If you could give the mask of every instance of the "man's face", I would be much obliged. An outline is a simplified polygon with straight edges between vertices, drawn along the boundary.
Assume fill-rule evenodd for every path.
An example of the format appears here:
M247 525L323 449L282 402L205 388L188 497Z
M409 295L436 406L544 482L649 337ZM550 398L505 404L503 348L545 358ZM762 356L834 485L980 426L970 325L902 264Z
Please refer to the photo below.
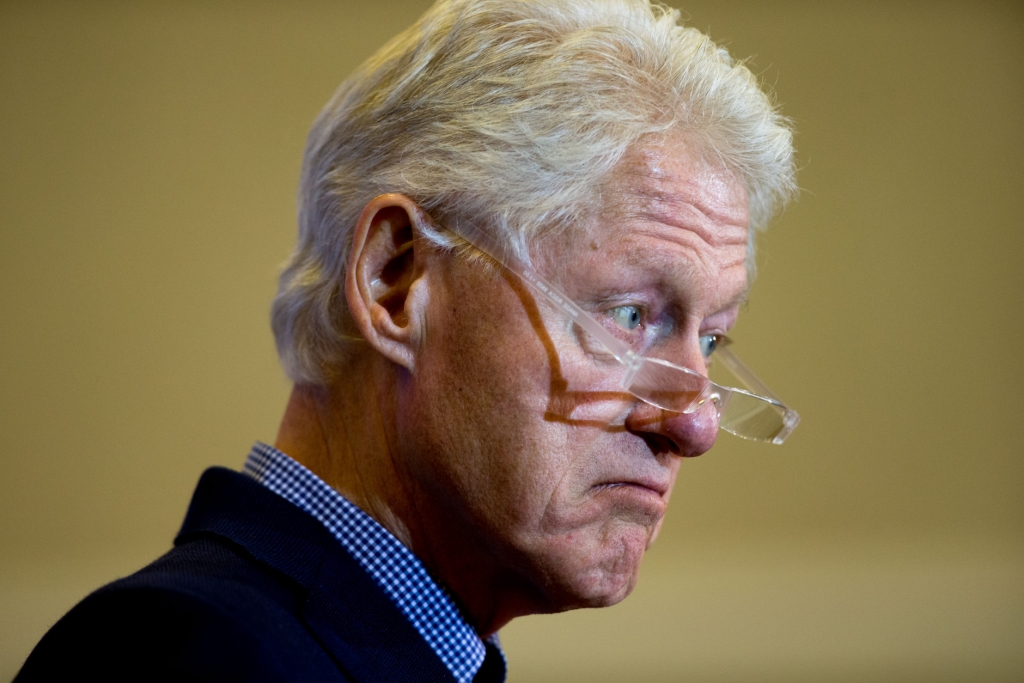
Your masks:
M696 456L711 448L717 434L717 416L710 404L690 415L662 412L620 390L621 368L604 350L506 271L497 277L479 262L447 256L434 278L419 354L399 406L398 452L409 454L406 469L430 504L438 507L467 545L476 546L531 587L549 610L614 604L633 588L642 556L660 526L682 457ZM639 353L659 357L706 374L699 337L731 328L747 285L745 265L748 221L746 190L729 172L704 162L679 140L637 150L622 161L602 194L605 199L592 224L579 234L543 241L534 251L535 266L549 279Z

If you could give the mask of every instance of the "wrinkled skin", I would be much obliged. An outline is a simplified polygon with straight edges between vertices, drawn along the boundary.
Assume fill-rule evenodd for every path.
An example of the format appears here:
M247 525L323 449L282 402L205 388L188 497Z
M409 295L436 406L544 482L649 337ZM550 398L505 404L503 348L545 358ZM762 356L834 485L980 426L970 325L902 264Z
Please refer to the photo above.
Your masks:
M593 341L508 273L482 261L440 252L415 239L427 217L406 197L385 194L369 204L361 219L345 294L367 345L331 388L296 388L277 443L395 533L456 596L481 635L489 634L519 615L617 603L632 591L644 552L658 533L681 459L707 452L717 436L717 416L710 404L691 414L669 413L642 403L619 389L620 368ZM746 290L747 199L744 188L730 173L704 161L678 138L636 150L621 161L603 193L596 221L576 233L539 242L533 252L538 269L637 351L705 372L698 337L729 330ZM638 313L638 326L623 324L623 311Z

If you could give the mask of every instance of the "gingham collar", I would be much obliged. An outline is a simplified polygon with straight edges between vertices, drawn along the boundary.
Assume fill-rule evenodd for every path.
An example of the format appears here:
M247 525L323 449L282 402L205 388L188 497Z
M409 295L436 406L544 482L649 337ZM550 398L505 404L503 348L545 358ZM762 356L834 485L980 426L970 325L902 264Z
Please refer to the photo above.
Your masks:
M462 616L448 592L431 578L423 565L411 551L381 525L310 471L284 453L266 444L257 442L250 452L242 472L311 515L323 524L390 598L460 683L470 683L484 661L487 647ZM501 654L497 633L487 639Z

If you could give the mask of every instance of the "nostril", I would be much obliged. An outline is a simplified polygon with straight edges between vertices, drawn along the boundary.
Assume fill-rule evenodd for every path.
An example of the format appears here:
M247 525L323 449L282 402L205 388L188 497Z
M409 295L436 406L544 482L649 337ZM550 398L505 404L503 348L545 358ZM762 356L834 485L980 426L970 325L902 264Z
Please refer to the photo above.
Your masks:
M716 439L719 425L718 414L713 401L708 401L699 409L692 413L678 413L658 409L648 404L638 404L627 417L624 426L631 433L644 439L651 452L656 455L664 454L685 457L695 457L701 455L712 447Z
M696 457L708 451L714 444L717 438L719 423L718 403L712 400L704 402L700 409L690 414L675 414L665 417L659 429L653 433L671 440L675 447L674 452L683 457Z
M672 455L680 455L680 451L676 443L671 439L663 435L649 432L643 432L639 434L650 449L653 455L669 454Z

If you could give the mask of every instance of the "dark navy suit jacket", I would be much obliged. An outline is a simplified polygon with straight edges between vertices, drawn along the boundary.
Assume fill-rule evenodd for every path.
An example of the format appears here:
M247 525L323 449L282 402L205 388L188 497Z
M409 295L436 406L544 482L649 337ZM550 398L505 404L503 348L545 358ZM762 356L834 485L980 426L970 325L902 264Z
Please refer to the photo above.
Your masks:
M452 674L371 578L317 520L242 474L214 467L202 475L174 549L141 571L104 587L83 600L45 635L23 667L15 682L74 680L92 673L95 680L170 681L454 681ZM489 679L491 652L476 680Z

